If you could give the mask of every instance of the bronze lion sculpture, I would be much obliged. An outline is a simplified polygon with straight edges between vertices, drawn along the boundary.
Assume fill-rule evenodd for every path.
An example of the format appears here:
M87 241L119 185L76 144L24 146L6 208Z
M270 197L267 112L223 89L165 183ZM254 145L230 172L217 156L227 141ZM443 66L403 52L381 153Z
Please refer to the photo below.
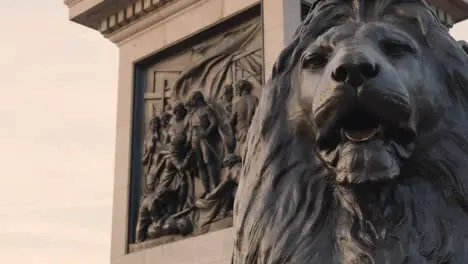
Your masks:
M247 138L242 171L235 204L233 264L433 264L467 264L468 258L468 57L460 44L450 36L447 29L423 0L322 0L317 3L277 60L270 79L265 88Z

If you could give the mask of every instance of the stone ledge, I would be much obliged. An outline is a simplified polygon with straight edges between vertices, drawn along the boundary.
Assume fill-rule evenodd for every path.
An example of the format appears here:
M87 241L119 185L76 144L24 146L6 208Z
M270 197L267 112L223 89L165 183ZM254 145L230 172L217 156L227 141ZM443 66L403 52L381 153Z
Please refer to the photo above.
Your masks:
M189 238L171 243L158 246L119 256L115 256L111 258L111 264L150 264L159 263L163 264L167 263L174 264L229 264L232 256L232 249L234 245L234 230L231 228L221 230L208 233L204 235Z
M173 235L162 237L157 239L151 240L146 241L139 244L130 244L128 248L128 253L131 253L151 248L162 245L167 244L192 237L195 237L207 234L210 232L221 230L232 227L233 217L227 217L227 218L219 220L211 224L210 224L209 228L202 230L197 230L191 235L187 236L177 235Z

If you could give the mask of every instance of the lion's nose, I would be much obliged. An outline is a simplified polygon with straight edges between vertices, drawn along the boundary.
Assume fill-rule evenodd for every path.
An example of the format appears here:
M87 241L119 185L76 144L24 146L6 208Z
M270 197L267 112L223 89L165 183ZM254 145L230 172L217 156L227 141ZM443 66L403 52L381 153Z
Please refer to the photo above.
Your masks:
M332 79L337 82L341 83L345 83L350 85L354 87L358 87L362 85L365 81L375 77L378 75L379 69L378 65L373 64L369 62L356 62L358 63L352 62L354 63L344 63L338 66L332 73Z

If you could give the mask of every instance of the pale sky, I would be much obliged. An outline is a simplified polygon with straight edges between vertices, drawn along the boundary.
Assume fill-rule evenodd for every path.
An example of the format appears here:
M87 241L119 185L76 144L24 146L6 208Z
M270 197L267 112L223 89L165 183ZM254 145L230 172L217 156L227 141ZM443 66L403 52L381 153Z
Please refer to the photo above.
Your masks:
M109 264L116 107L118 52L116 47L97 32L68 21L66 8L61 0L0 0L0 173L2 180L0 187L0 263L15 264ZM452 31L456 38L468 40L468 23L459 25Z

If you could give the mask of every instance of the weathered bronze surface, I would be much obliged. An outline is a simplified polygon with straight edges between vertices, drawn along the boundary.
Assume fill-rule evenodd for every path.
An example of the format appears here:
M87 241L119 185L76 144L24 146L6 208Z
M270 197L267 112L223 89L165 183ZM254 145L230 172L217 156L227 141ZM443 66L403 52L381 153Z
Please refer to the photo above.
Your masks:
M291 42L280 55L274 67L271 79L264 88L259 105L245 142L242 173L240 177L234 209L235 243L232 264L313 264L382 264L465 264L468 260L468 58L465 44L456 42L423 0L318 0Z
M261 25L261 18L256 18L227 31L185 51L147 68L147 88L145 96L145 139L142 143L142 174L133 177L141 177L140 200L135 233L135 243L130 244L130 251L133 251L180 239L186 236L202 234L212 230L232 226L232 209L242 161L240 155L250 123L257 106L262 84L262 65L263 59Z

